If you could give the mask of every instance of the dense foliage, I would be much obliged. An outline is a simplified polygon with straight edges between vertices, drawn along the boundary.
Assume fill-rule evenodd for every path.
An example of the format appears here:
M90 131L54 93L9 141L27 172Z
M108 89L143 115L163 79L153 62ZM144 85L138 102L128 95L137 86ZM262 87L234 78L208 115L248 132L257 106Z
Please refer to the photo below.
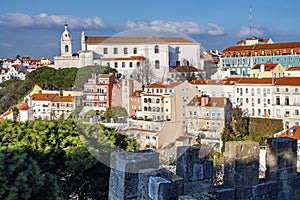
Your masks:
M93 65L95 66L87 66L80 68L66 68L57 70L53 68L47 67L41 67L36 70L32 72L28 75L28 81L29 81L42 87L43 88L52 89L58 89L69 90L75 87L81 89L84 83L94 74L101 74L114 73L118 72L115 69L103 66Z
M22 80L18 81L9 81L10 83L0 90L0 113L3 113L23 99L28 92L33 88L33 86L30 82L26 81L20 81Z
M88 150L78 134L80 129L81 137L92 139L95 143L98 153L116 146L120 149L132 150L133 151L138 149L137 143L126 136L120 134L116 131L107 129L98 124L90 126L81 124L79 130L72 119L65 120L59 119L60 120L48 121L38 120L21 123L9 121L5 121L0 124L0 199L67 199L71 196L78 195L79 199L107 199L108 184L109 176L109 167L98 161Z
M38 85L44 89L59 89L68 90L76 88L81 89L86 81L90 78L92 74L97 73L95 74L104 73L104 74L111 73L116 73L117 71L112 68L100 66L94 65L96 66L87 66L79 69L77 68L68 68L56 70L56 69L48 67L41 67L30 73L25 81L23 80L9 80L2 83L0 85L2 88L0 92L0 114L5 112L23 99L30 91L34 85Z
M125 108L118 106L114 106L116 107L109 107L106 112L105 114L105 118L106 120L110 120L111 118L115 119L120 118L127 118L128 116L127 110Z

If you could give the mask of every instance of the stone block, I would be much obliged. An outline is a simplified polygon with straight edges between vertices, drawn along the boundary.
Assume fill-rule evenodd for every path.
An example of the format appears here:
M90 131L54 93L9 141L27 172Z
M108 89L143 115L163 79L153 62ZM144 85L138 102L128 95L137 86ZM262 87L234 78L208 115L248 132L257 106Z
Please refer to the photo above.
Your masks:
M148 188L149 193L149 197L154 200L167 200L171 198L169 196L170 192L170 188L171 182L168 180L161 177L155 177L151 176L149 179L149 185L148 183L149 190Z
M235 197L235 189L233 188L219 188L221 189L217 189L216 192L216 199L221 200L237 199Z

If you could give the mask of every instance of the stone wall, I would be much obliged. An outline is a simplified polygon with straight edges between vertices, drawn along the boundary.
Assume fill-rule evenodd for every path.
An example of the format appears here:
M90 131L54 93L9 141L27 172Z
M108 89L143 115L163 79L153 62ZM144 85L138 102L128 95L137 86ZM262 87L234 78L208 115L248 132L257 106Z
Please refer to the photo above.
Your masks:
M212 181L213 177L213 163L211 155L206 149L195 147L178 147L177 152L176 174L173 173L163 168L158 168L159 156L155 151L146 151L135 153L113 153L111 161L112 166L110 178L110 182L109 199L167 200L175 199L186 200L214 199L221 200L235 199L242 200L283 200L300 199L300 177L297 171L296 165L297 157L297 141L289 138L272 138L267 140L267 153L266 155L267 169L265 178L259 178L259 147L258 143L250 141L230 142L226 143L224 170L224 184L220 186L214 186Z

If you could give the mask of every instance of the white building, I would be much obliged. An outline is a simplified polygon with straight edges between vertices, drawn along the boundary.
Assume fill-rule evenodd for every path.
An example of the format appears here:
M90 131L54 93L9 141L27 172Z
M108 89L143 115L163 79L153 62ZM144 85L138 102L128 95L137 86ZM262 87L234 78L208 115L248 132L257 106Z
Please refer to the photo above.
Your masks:
M142 148L146 147L161 148L176 141L176 139L185 134L185 112L184 108L191 100L194 96L199 94L195 87L185 82L174 82L174 83L167 85L160 83L154 83L145 87L144 92L140 94L141 98L141 111L136 111L136 119L129 119L129 125L130 135L136 138L141 145Z
M51 111L52 104L52 100L59 94L33 94L32 97L29 98L29 104L32 104L33 108L33 114L34 118L42 117L40 118L44 120L49 120L53 118L52 109Z
M231 120L232 106L230 101L226 98L222 97L223 98L217 97L209 97L204 95L202 96L195 96L189 103L185 108L186 112L187 124L187 133L195 138L201 138L201 144L206 144L210 145L216 149L216 150L220 150L222 145L221 136L224 127L229 124Z
M156 81L164 82L167 80L170 66L186 65L193 66L197 68L201 68L200 63L200 44L182 37L160 37L152 36L148 37L136 36L118 36L114 37L102 36L86 36L83 31L81 35L81 50L76 54L72 54L72 40L66 25L63 33L61 37L61 56L57 56L54 58L55 68L76 67L80 67L97 64L104 66L109 66L117 69L119 73L121 73L124 79L134 78L134 74L137 74L137 70L149 66L153 75L152 80L148 83Z

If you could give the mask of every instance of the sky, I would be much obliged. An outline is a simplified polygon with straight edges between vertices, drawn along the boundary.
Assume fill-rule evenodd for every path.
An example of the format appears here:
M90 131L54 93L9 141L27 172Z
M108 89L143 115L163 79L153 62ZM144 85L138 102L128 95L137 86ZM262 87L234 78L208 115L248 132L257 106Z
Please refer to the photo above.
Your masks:
M230 46L235 45L237 41L250 37L250 3L252 7L252 36L271 38L275 42L300 41L300 1L294 0L279 0L273 1L251 0L212 0L208 1L200 0L148 0L144 1L140 0L62 0L1 0L0 19L0 58L14 58L18 55L23 56L29 56L34 59L38 59L42 57L47 57L53 60L54 56L60 55L60 37L64 29L65 21L68 25L73 41L73 54L80 50L80 34L84 29L86 36L108 36L123 33L127 31L149 27L158 27L178 32L191 38L200 43L203 50L222 50Z

